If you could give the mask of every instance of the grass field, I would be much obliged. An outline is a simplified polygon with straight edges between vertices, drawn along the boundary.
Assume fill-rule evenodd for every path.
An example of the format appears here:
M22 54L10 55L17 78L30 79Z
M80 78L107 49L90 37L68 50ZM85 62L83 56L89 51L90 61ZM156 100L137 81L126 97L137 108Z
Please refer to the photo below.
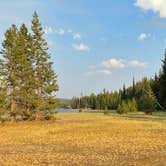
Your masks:
M133 114L122 116L116 114L112 114L108 116L105 116L101 113L57 113L57 120L54 122L42 121L44 122L30 122L8 123L0 124L0 165L10 166L39 165L43 166L48 165L55 165L60 166L71 165L75 166L80 165L91 166L95 166L99 165L104 166L106 165L111 166L126 166L130 165L132 166L136 165L141 166L162 166L166 165L166 116L165 115L158 114L151 116L140 114Z

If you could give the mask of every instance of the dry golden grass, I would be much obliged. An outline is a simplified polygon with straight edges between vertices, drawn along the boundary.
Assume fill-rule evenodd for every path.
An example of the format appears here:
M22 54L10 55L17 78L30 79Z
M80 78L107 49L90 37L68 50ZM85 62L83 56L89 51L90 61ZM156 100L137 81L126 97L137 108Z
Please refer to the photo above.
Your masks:
M133 165L147 166L145 165L154 166L162 166L166 165L166 122L154 121L150 121L155 117L147 116L144 118L147 120L135 118L137 119L126 119L126 117L111 116L104 116L103 114L91 113L58 113L56 122L24 122L4 124L0 124L0 165L10 166L39 165L43 166L48 165L56 165L60 166L71 165L75 166L79 165L94 166L103 165L114 166L128 165L135 166Z

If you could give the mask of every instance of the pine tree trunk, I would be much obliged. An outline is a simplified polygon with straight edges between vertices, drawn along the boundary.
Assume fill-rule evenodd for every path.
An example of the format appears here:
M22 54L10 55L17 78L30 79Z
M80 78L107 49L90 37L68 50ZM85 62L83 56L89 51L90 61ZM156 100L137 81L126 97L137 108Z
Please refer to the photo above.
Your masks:
M14 94L11 94L11 106L10 107L12 115L14 119L15 122L16 119L16 114L15 116L16 108L16 103L15 99ZM12 93L13 93L13 92L12 91Z
M16 103L13 97L12 96L11 103L11 112L14 112L16 108Z
M41 103L39 102L41 102L41 98L42 88L40 87L38 87L38 93L39 97L36 109L36 113L35 120L39 120L40 118L40 110L41 106L40 108Z
M36 111L35 120L39 120L40 118L40 108L41 107L37 106Z

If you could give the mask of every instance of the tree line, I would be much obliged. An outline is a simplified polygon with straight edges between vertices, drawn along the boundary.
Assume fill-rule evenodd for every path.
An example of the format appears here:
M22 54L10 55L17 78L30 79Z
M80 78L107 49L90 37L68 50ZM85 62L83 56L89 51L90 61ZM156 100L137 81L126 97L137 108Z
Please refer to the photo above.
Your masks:
M166 50L165 53L165 57L163 61L162 62L162 67L159 73L160 74L155 74L154 78L147 79L149 78L145 77L141 81L135 82L134 77L133 80L132 86L127 87L127 89L123 84L123 88L117 91L111 92L107 91L104 89L102 93L96 94L92 94L89 96L73 97L71 103L71 107L74 109L83 109L87 108L95 110L116 110L120 113L130 112L134 112L138 110L143 111L147 113L151 113L157 109L164 110L166 110Z
M38 120L44 112L49 114L57 105L57 101L55 93L58 89L57 80L57 76L52 67L53 63L51 60L50 54L48 52L48 46L46 41L44 38L44 31L41 24L38 16L35 11L33 17L31 24L31 30L28 29L24 23L19 28L14 24L5 32L4 37L5 37L2 43L2 48L0 52L1 56L0 57L0 115L2 116L7 114L14 119L19 116L25 119L33 118Z

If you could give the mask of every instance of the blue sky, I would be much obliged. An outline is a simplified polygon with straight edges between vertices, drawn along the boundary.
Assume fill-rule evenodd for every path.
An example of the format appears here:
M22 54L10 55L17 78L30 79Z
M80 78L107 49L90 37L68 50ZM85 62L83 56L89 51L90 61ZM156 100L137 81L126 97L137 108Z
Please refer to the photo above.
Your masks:
M1 2L0 11L0 41L2 42L3 38L3 34L8 27L13 23L19 25L24 22L29 27L33 12L37 10L45 32L45 38L47 39L54 64L54 68L58 76L58 81L60 89L57 95L58 97L69 98L73 96L78 96L82 93L86 95L92 92L97 93L101 91L105 88L111 91L122 87L123 84L130 85L134 76L136 80L139 80L145 76L149 77L154 75L154 73L159 71L163 57L164 50L166 45L166 0L102 0L104 1L96 0L50 0L46 1L38 0L16 0L14 1L6 0Z

